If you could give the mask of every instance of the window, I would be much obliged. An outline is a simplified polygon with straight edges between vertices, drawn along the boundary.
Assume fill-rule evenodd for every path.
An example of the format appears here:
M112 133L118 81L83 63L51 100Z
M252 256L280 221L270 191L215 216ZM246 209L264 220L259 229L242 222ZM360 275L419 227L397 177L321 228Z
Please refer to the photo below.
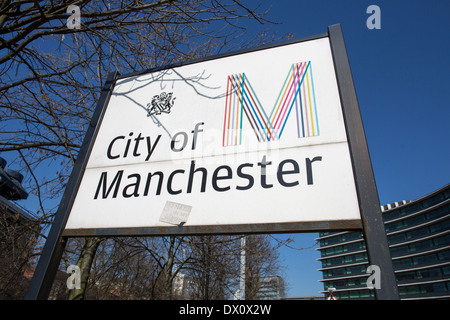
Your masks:
M405 227L411 227L419 224L425 221L425 216L422 214L420 214L415 216L404 220L404 223Z
M385 226L386 232L390 232L398 230L403 228L404 226L404 220L400 220L393 223L387 224Z
M448 206L443 206L432 211L427 213L426 216L427 216L427 220L431 220L436 219L440 217L444 216L450 212L450 205L446 205Z
M426 250L424 249L432 248L433 246L432 240L428 240L412 244L409 246L410 252L421 251Z
M390 252L393 257L400 256L405 254L408 253L408 246L406 245L402 246L396 247L393 248L390 248Z
M397 234L389 236L388 237L389 244L393 244L404 241L406 238L406 234L404 233L401 233Z
M367 254L365 253L361 253L357 254L353 257L355 257L355 262L367 261Z
M437 204L443 201L444 201L444 195L441 193L423 201L423 204L424 208L427 208Z
M447 251L439 252L438 254L439 260L445 260L450 259L450 250L445 250Z
M346 257L345 255L344 262L346 263L350 263L354 262L354 256L352 255L347 255Z
M450 234L437 238L433 239L434 245L438 246L441 245L446 245L450 244Z
M429 234L428 228L426 227L422 228L413 230L407 232L407 238L410 239L414 239Z
M406 258L404 259L394 260L393 263L394 268L401 268L408 267L412 265L412 263L410 258Z
M426 291L418 285L413 285L411 286L403 287L406 294L416 294L425 293Z
M345 291L344 292L334 293L335 296L339 299L344 299L349 298L349 293Z
M437 255L434 253L425 255L421 256L415 257L413 259L413 264L417 265L420 264L429 263L437 261Z
M430 226L431 232L434 232L445 231L449 229L450 229L450 219L444 221Z
M450 266L444 266L442 269L444 275L450 275Z
M362 265L360 266L347 267L346 273L349 274L353 275L358 274L365 273L367 268L367 266Z
M438 277L442 275L442 273L441 268L433 268L428 270L428 277Z

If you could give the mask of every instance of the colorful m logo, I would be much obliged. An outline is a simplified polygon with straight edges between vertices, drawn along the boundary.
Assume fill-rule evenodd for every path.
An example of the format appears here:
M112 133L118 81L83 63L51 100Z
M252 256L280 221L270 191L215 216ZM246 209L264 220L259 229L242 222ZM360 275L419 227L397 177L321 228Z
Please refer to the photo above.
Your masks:
M280 139L292 110L295 109L297 129L297 134L298 138L315 136L319 136L319 127L316 104L311 61L297 63L292 65L286 77L277 99L269 116L265 112L249 81L245 73L237 74L228 76L223 133L223 146L239 145L242 141L242 122L244 114L249 122L259 142L272 141Z

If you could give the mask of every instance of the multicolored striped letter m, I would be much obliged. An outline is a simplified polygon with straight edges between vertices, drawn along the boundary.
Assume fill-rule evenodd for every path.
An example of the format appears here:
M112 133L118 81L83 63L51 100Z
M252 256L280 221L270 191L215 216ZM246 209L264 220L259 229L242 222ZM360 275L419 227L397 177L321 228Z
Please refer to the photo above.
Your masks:
M311 62L307 61L293 64L290 69L285 79L281 89L269 116L267 115L253 89L247 76L243 73L228 76L225 109L223 135L223 146L227 146L240 145L242 141L242 122L245 115L251 126L259 142L279 140L281 138L287 121L293 110L295 110L297 129L297 134L299 138L315 136L319 136L319 127Z

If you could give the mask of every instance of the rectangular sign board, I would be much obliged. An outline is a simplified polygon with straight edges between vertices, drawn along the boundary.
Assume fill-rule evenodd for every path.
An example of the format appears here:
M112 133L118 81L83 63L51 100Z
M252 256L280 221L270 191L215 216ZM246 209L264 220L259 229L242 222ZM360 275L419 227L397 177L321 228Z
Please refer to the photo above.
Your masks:
M64 231L64 235L177 234L266 232L287 232L361 228L361 217L346 127L330 41L327 34L313 38L241 53L221 56L117 79L102 114L88 159Z
M117 71L109 74L91 121L25 299L47 299L68 237L87 236L128 236L304 232L359 229L363 231L370 264L379 266L382 272L380 289L374 290L377 300L398 299L398 292L369 154L342 32L340 25L328 26L328 33L261 48L232 53L141 73L118 77Z

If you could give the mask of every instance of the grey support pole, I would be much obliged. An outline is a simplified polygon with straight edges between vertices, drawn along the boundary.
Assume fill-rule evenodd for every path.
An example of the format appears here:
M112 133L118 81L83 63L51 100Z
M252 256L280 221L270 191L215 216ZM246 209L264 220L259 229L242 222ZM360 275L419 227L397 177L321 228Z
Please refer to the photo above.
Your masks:
M363 227L363 231L368 253L369 263L380 268L380 283L375 285L375 297L379 300L398 300L399 296L390 253L380 207L378 194L363 126L347 53L342 32L340 25L333 25L328 28L331 49L335 65L335 69L341 100L350 151L352 159L355 182L357 186L359 203Z
M48 298L65 246L66 240L62 235L67 221L84 171L98 130L98 125L101 121L105 109L107 105L118 74L117 72L112 72L108 76L106 81L102 89L101 95L87 131L70 177L48 236L25 298L27 300L44 300Z

